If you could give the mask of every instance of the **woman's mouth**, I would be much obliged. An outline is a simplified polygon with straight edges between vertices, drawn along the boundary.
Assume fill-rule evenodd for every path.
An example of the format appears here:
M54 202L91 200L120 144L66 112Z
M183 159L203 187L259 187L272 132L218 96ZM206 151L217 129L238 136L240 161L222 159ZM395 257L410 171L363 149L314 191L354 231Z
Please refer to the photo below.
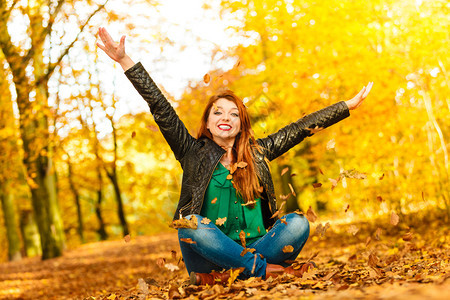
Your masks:
M218 128L222 130L227 131L231 130L232 127L229 125L224 124L220 124L219 126L218 124Z

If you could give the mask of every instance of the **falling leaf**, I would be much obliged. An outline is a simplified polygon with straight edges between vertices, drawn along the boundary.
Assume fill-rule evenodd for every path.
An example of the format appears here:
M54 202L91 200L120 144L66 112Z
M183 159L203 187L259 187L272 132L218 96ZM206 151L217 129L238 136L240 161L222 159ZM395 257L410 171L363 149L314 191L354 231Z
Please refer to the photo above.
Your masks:
M409 241L413 239L413 234L410 232L408 232L406 233L402 236L403 241L404 240L405 241Z
M295 198L296 194L290 182L288 185L290 189L293 196L294 196Z
M243 206L249 206L253 205L257 203L256 199L255 201L249 201L246 203L240 204Z
M371 240L371 239L370 235L366 240L365 247L366 247L370 244Z
M269 218L272 218L270 219L275 218L279 215L280 211L279 210L277 211Z
M320 173L323 175L324 175L323 171L320 169L322 168L318 168Z
M286 225L287 225L287 221L284 219L280 218L280 222Z
M347 231L351 234L353 235L357 235L356 234L359 230L359 228L358 227L354 225L350 225Z
M205 217L201 220L200 224L201 223L206 225L209 224L210 224L211 220Z
M131 135L131 138L134 138L136 136L136 132L134 130Z
M318 224L316 228L315 233L316 235L320 235L322 238L325 234L326 230L330 227L330 223L328 222L324 225L321 224L323 223Z
M394 212L392 212L391 215L390 220L390 224L396 226L398 224L399 220L399 216Z
M238 60L237 63L232 67L235 68L239 67L239 66L241 62L242 61Z
M370 253L369 256L368 261L368 265L372 267L377 267L379 262L379 258L373 253Z
M326 281L330 280L333 276L339 272L338 270L334 270L336 271L332 271L327 274L327 275L321 280Z
M424 192L422 190L421 194L422 196L422 200L425 201L424 196Z
M204 75L203 80L205 84L208 84L210 81L210 76L208 73Z
M212 103L212 104L215 111L219 110L218 109L218 108L215 102Z
M380 196L378 196L376 197L379 202L382 202L383 200L384 199Z
M366 179L367 177L368 176L364 173L361 173L355 170L356 169L353 169L349 170L344 170L344 171L340 173L340 177L343 177L357 179Z
M215 222L216 225L219 226L223 225L226 221L227 219L227 217L223 217L225 218L217 218Z
M314 183L312 184L315 189L318 188L320 188L322 185L322 183Z
M282 200L286 200L293 194L291 193L287 194L289 195L281 195L278 197Z
M190 238L180 238L180 241L190 244L195 244L197 243Z
M313 128L306 128L306 130L307 130L312 134L314 134L323 130L325 128L316 126Z
M292 253L294 251L294 247L290 245L287 245L283 247L282 251L285 253Z
M316 214L312 209L310 205L306 214L306 217L309 221L314 223L317 219L317 215Z
M282 176L288 172L289 168L290 167L286 167L282 170L281 175Z
M152 131L156 131L154 132L158 131L158 127L154 125L147 125L146 128L151 130Z
M240 161L242 162L237 163L237 167L240 168L245 168L248 164L246 162Z
M160 257L160 259L159 257L156 261L156 263L160 268L164 267L165 263L166 265L166 261L165 259Z
M179 267L171 263L168 263L164 265L164 267L172 272L180 269L179 268Z
M258 188L258 192L261 193L263 193L264 189L264 187L263 186L259 186Z
M376 232L375 233L375 238L378 242L380 239L380 235L381 237L382 230L381 228L377 228Z
M293 177L298 175L296 173L292 173L290 176Z
M215 197L212 201L211 199L211 204L215 204L217 200L217 197Z
M241 243L244 248L246 248L246 244L245 233L242 229L239 234L239 236Z
M317 257L320 251L317 251L311 255L306 262L310 262L312 260L316 257Z
M348 203L345 209L345 214L347 212L350 207L350 206Z
M183 228L197 229L198 225L197 219L194 214L194 216L191 217L191 219L182 218L177 220L174 220L171 225L171 227L176 228L174 229Z
M326 149L329 150L335 148L335 141L336 140L332 139L331 140L327 142Z
M112 294L108 297L105 299L111 300L115 300L117 296L113 293L114 294Z
M132 237L128 234L124 236L124 240L126 243L130 242L131 238Z
M257 229L258 233L261 233L260 228L260 226L258 226Z
M176 260L177 256L177 252L175 250L171 250L171 255L173 260Z
M334 189L337 185L339 181L339 180L334 179L332 178L328 178L329 182L330 181L332 185L331 190L335 190Z
M242 252L240 254L241 257L245 256L246 253L253 253L257 250L253 248L244 248Z
M228 180L230 180L234 177L230 174L228 174L226 178Z
M382 177L379 177L379 180L382 180L384 178L385 174L384 173L380 176Z

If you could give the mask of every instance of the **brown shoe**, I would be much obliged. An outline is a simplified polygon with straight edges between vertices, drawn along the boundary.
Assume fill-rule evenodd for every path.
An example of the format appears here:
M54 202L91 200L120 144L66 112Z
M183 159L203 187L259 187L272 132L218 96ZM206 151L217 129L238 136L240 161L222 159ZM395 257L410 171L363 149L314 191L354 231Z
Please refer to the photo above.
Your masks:
M302 263L299 268L294 269L294 267L292 266L284 267L280 265L272 264L267 264L266 269L266 279L270 277L277 277L283 274L290 274L295 276L301 278L305 272L309 271L309 270L317 267L315 263L313 262L305 262L307 263Z
M223 284L227 283L228 279L230 276L230 272L224 272L222 273L214 271L210 273L201 273L191 272L190 275L190 284L197 285L205 285L207 284L211 286L215 284Z

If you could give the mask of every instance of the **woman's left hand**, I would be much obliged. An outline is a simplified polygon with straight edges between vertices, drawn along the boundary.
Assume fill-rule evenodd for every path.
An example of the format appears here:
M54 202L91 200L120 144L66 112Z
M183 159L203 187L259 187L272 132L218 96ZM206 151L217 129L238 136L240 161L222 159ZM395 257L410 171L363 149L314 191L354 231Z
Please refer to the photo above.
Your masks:
M358 108L362 103L369 93L373 85L373 82L369 82L367 86L363 87L361 91L353 98L349 100L345 101L350 111L351 110Z

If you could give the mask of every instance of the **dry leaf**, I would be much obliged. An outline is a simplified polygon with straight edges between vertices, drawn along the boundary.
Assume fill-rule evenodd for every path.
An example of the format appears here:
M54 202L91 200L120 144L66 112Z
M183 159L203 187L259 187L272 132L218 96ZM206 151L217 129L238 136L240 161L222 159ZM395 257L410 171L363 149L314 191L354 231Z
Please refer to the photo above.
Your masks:
M390 224L396 226L398 224L399 220L399 216L394 212L392 212L391 215L390 220Z
M322 183L314 183L312 184L314 188L320 188L322 185Z
M258 233L261 233L260 228L260 226L258 226L257 229Z
M384 199L380 196L378 196L376 197L379 202L382 202L383 200Z
M158 127L154 125L147 125L146 128L151 130L152 131L156 132L157 130L158 132Z
M403 241L404 240L405 241L409 241L413 239L413 234L410 232L408 232L406 233L402 236Z
M325 234L326 230L330 227L330 223L328 221L323 227L322 223L318 224L316 228L315 233L316 235L320 235L322 238Z
M317 217L316 213L312 210L311 205L308 209L307 214L306 212L306 217L309 221L314 223L317 219Z
M240 233L239 232L239 237L242 245L245 249L246 248L246 244L245 233L242 229Z
M290 167L286 167L282 170L281 175L282 177L287 171L288 173L289 168Z
M180 238L180 241L190 244L195 244L197 243L190 238Z
M242 162L237 163L237 167L240 168L245 168L248 164L246 162L240 161Z
M331 183L332 185L331 190L335 190L334 189L337 185L340 180L340 176L338 179L338 180L332 178L328 178L328 179Z
M255 201L250 201L246 203L240 205L245 206L249 206L253 205L257 203L256 199Z
M350 225L347 231L351 234L353 235L357 235L356 234L359 230L359 228L358 227L354 225Z
M205 74L203 80L205 84L208 84L210 81L210 76L207 72L207 74Z
M283 247L282 251L285 253L290 253L294 251L294 250L293 246L289 245L287 245Z
M246 253L251 252L249 253L253 253L257 250L253 248L244 248L240 255L241 257L245 256Z
M178 229L179 228L184 228L197 229L198 224L196 216L195 215L191 217L191 219L182 218L177 220L174 220L171 225L171 227Z
M180 269L179 268L179 267L171 263L168 263L164 265L164 267L172 272Z
M382 230L381 228L377 228L376 232L375 233L375 238L378 242L380 239L380 235L381 237Z
M361 173L355 170L356 169L352 169L350 170L344 170L344 171L340 173L340 177L343 177L357 179L366 179L367 177L365 173Z
M323 175L324 175L323 171L320 169L322 168L318 168L320 173Z
M201 220L200 224L201 223L206 225L209 224L210 224L211 220L205 217Z
M134 130L131 135L131 138L134 138L136 136L136 132Z
M318 256L316 255L318 255L320 251L318 251L314 253L313 254L311 257L310 256L306 262L309 262L316 257Z
M223 217L225 218L217 218L215 222L216 225L219 226L223 225L226 221L227 219L227 217Z
M370 235L366 240L365 247L366 247L370 244L371 240L371 239Z
M306 130L309 130L311 134L314 134L323 130L325 128L316 126L313 128L306 128Z
M280 222L286 225L287 225L287 221L284 219L280 218Z
M380 178L379 176L379 180L382 180L384 177L385 175L384 172Z
M156 260L156 264L161 268L164 267L165 263L166 265L166 260L163 258L159 258Z
M375 268L378 267L379 259L374 253L370 253L369 256L368 261L368 265Z
M228 180L230 180L234 177L230 174L228 174L226 178Z
M290 189L292 194L293 194L294 198L296 195L296 194L290 182L288 185Z
M345 214L347 212L350 206L348 203L345 209Z
M124 236L124 240L126 243L130 242L131 238L132 237L128 234Z
M177 258L177 252L175 250L171 250L171 255L173 260L176 260Z
M212 201L211 199L211 204L215 204L217 200L217 197L215 197Z
M270 219L275 218L279 215L280 211L279 210L277 211L269 218L272 218Z
M326 149L329 150L335 148L335 141L336 140L332 139L331 140L327 142Z

